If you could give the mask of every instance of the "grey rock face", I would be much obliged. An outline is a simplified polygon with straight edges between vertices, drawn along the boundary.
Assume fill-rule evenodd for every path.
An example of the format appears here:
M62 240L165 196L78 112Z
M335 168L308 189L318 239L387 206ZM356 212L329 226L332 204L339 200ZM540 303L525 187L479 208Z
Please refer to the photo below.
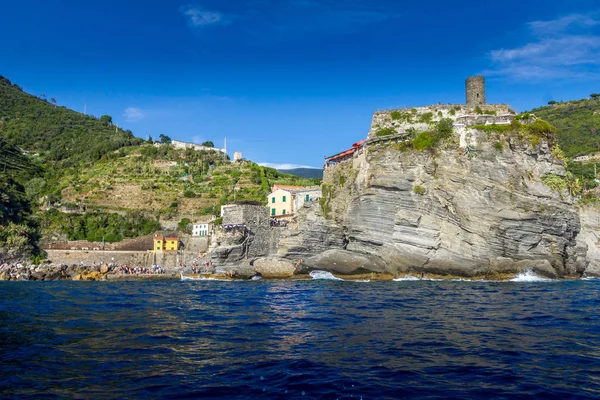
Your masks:
M343 249L345 246L345 237L343 227L330 220L323 217L318 203L314 203L300 209L296 221L287 228L280 231L280 238L278 244L277 255L295 263L300 259L306 259L331 249Z
M585 207L580 209L581 225L581 232L578 238L578 243L579 247L587 247L587 258L588 264L583 273L585 277L600 277L600 210L595 207Z
M544 142L534 148L512 143L501 151L493 148L490 140L479 136L476 156L470 157L455 149L419 152L403 152L387 147L372 147L361 156L325 170L324 188L329 187L329 215L345 232L346 250L357 254L374 256L376 260L382 260L386 270L394 274L411 271L466 276L511 272L532 269L546 276L576 275L585 269L585 244L576 243L580 228L578 211L568 193L557 193L542 183L541 179L548 174L565 176L564 166L552 157L549 147ZM332 263L334 259L321 256L314 259L326 259Z

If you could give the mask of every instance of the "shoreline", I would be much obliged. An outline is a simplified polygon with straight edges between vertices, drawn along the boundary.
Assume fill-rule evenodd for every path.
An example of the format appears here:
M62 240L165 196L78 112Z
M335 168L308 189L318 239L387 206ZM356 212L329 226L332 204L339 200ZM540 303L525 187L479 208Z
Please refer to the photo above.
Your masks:
M229 276L224 273L193 273L182 271L178 269L168 269L161 273L121 273L118 266L39 265L25 265L17 264L9 265L5 264L0 267L0 281L54 281L58 280L91 281L148 281L171 280L189 280L193 281L206 280L236 281L251 280L251 276ZM315 278L308 273L296 274L289 276L276 276L264 277L258 273L254 276L262 280L303 280L326 279L349 281L416 281L420 280L439 281L505 282L510 281L523 276L532 280L570 281L593 277L580 276L548 277L525 271L510 273L501 273L487 274L468 277L464 276L409 272L395 275L388 273L369 273L345 275L319 270L326 274L323 278Z

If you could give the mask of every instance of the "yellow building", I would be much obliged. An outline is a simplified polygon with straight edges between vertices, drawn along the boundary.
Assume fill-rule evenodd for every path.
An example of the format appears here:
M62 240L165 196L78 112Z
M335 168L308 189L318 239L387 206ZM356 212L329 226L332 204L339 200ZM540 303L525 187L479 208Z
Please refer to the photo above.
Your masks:
M170 232L157 232L154 236L154 248L153 246L154 251L175 251L179 250L180 244L177 234Z
M294 190L301 188L301 186L281 185L274 185L272 189L272 193L268 195L268 199L269 215L272 217L291 217L295 211L293 202L294 198Z

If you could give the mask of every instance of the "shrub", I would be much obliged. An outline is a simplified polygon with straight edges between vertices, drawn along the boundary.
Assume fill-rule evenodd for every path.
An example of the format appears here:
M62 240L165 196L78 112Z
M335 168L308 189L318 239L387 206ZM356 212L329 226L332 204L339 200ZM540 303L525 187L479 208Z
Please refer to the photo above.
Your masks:
M192 230L192 225L191 220L187 218L182 218L178 224L178 230L185 233L190 234L191 234Z
M188 198L192 198L196 197L196 195L194 191L190 189L185 189L184 192L184 197Z
M434 133L430 131L423 131L418 134L413 141L412 144L415 149L421 151L431 148L434 145L435 141Z
M409 113L403 112L397 111L399 110L395 110L390 113L392 120L397 121L405 121L409 123L413 122L412 121L412 115Z
M504 146L504 142L502 141L498 141L493 144L493 148L499 152L503 152Z
M392 127L387 127L389 128L382 128L378 129L375 133L375 135L379 137L393 135L397 133L396 129Z
M452 117L453 116L456 114L456 110L454 108L450 110L449 113Z
M475 113L481 115L483 114L483 112L480 106L476 106L474 110Z
M420 195L424 195L426 193L426 189L422 186L418 185L415 185L413 188L413 192L416 194Z
M446 119L442 119L437 123L436 128L436 132L439 139L442 139L450 137L453 133L453 121L448 118L444 118Z
M431 122L433 117L433 113L432 112L429 112L422 114L419 119L419 122L425 123L429 123Z

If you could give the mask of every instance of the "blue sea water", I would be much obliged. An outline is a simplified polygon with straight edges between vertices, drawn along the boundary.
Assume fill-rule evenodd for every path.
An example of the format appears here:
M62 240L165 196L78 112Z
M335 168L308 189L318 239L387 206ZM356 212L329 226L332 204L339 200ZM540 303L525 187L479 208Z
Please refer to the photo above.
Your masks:
M140 398L390 399L405 398L551 398L600 398L600 281L512 282L443 282L425 281L389 282L355 282L315 280L226 282L212 281L114 282L0 282L0 397L5 398L77 398L81 399Z

